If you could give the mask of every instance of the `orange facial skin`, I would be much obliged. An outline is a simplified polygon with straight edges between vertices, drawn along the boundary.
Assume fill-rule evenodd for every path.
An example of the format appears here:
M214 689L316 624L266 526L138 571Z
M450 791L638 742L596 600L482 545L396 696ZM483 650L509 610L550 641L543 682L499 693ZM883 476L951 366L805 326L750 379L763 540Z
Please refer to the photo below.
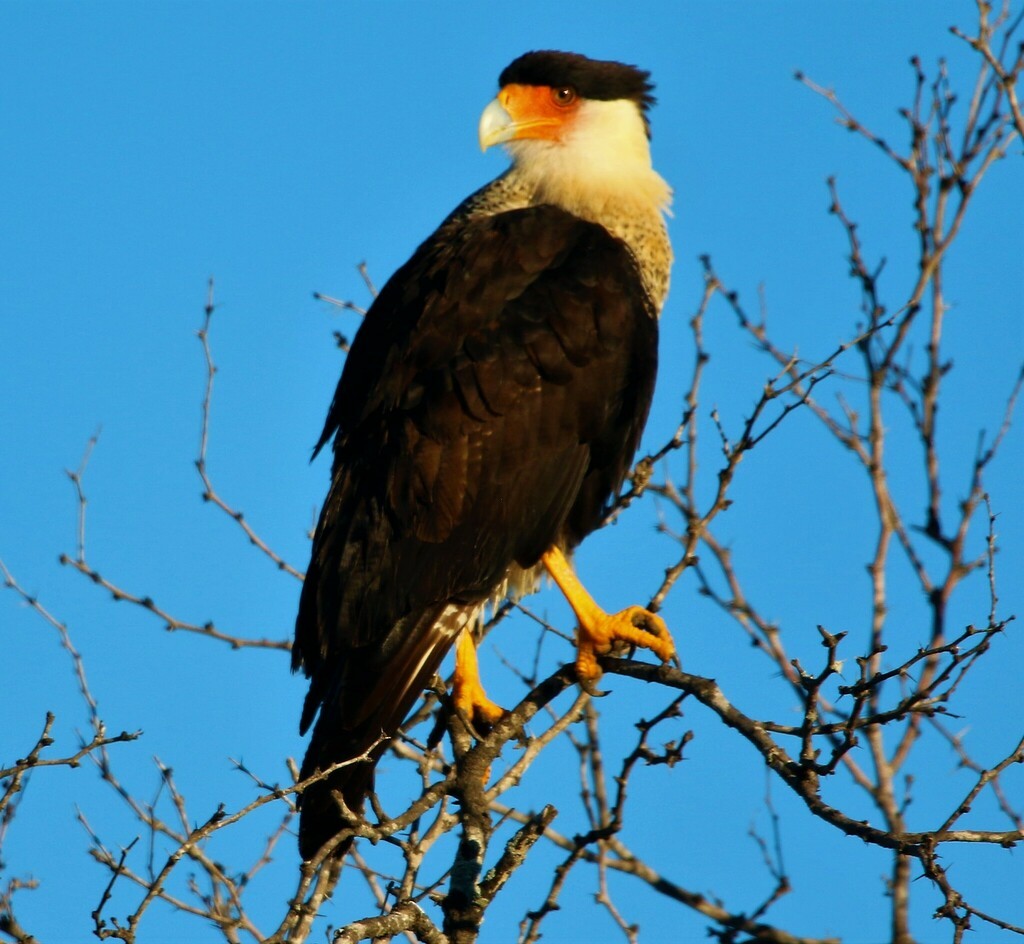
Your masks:
M548 140L558 140L579 111L580 101L574 89L570 87L556 88L545 86L510 84L502 88L497 99L509 114L515 125L514 139L526 138Z

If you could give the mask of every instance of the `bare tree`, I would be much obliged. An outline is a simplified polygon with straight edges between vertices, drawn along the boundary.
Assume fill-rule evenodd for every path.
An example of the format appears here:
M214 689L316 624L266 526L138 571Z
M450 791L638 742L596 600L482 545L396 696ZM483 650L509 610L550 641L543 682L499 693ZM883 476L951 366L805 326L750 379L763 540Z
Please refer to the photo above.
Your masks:
M53 743L53 715L41 720L42 733L22 732L24 757L0 769L0 852L30 778L47 777L49 768L91 764L137 822L140 840L118 848L78 813L106 882L91 917L97 938L139 941L154 910L168 907L220 932L225 941L303 941L326 919L337 943L402 937L434 944L476 941L485 917L521 870L533 879L506 912L519 915L500 935L527 944L541 939L575 874L590 872L599 905L628 942L641 938L634 905L614 892L612 876L625 876L667 908L699 914L718 941L819 941L775 918L780 899L801 894L786 871L778 805L794 801L821 830L856 838L887 856L888 874L880 890L894 943L912 941L911 900L925 899L954 942L972 928L1024 933L1020 900L1003 901L993 914L948 866L949 850L967 844L984 847L994 870L1024 837L1020 799L1007 784L1012 766L1024 763L1024 731L1010 718L1011 741L1000 756L975 757L953 725L965 679L983 673L1012 617L999 608L997 513L1009 496L989 496L984 479L1006 439L1024 373L1006 393L1004 415L978 419L991 428L969 460L942 448L938 420L953 366L943 343L948 306L943 273L969 208L993 163L1008 155L1019 162L1024 123L1015 85L1024 70L1024 46L1016 38L1021 18L979 0L976 27L953 32L977 55L977 74L967 96L958 102L944 64L912 62L903 146L884 140L845 107L837 94L799 73L796 79L825 99L841 125L877 149L913 196L917 260L902 290L883 280L879 251L863 243L838 181L828 181L829 212L846 239L850 275L861 297L855 323L819 356L807 358L774 339L763 307L756 316L706 257L703 291L689 322L694 354L689 371L674 378L685 406L676 428L662 431L662 446L640 459L607 521L654 514L671 556L651 586L648 607L658 612L688 584L723 614L775 672L775 686L760 701L722 680L619 656L603 660L607 674L646 683L658 706L639 717L618 691L605 705L576 687L568 646L572 627L543 619L526 603L497 609L486 629L513 621L537 638L534 659L508 663L521 683L521 698L490 732L477 738L449 708L446 684L439 677L386 755L396 785L337 838L360 837L342 864L330 858L331 844L299 868L270 920L258 916L250 892L256 874L294 848L291 830L300 783L294 762L286 783L237 763L251 785L248 803L195 811L169 765L156 761L156 797L147 801L122 778L138 733L108 734L70 629L1 565L6 586L53 630L69 655L91 728L74 747ZM873 549L867 565L867 632L839 631L825 607L805 615L816 636L773 622L723 535L722 518L752 466L741 461L764 451L797 416L814 423L823 454L832 444L864 485L862 516L873 523ZM769 890L756 904L719 900L672 877L673 861L655 862L637 829L634 795L651 776L676 784L691 749L711 749L709 739L753 756L766 772L769 835L754 831ZM258 638L174 616L162 603L101 574L87 554L85 471L95 438L71 478L80 512L77 548L60 562L113 598L142 610L155 623L237 649L289 650L289 640ZM741 423L723 419L704 396L711 373L722 370L704 336L708 319L724 315L735 325L735 343L755 346L769 379L752 385L753 407ZM207 464L215 372L211 334L217 311L211 282L200 336L207 374L197 466L204 500L234 521L245 539L290 582L302 577L217 489ZM578 779L578 790L561 789L538 808L523 807L511 791L557 750ZM34 878L5 862L0 897L0 932L12 941L35 941L19 920L18 902L34 891ZM925 758L942 749L972 776L960 794L921 778ZM222 835L247 829L257 838L254 857L242 865L224 863ZM916 607L896 624L890 613L894 573L916 586ZM893 454L916 456L921 486L909 492L892 486ZM909 804L925 793L941 805L922 829ZM628 720L634 733L627 750L609 749L610 729L624 731ZM684 711L701 720L707 745L683 724ZM744 706L772 704L770 715ZM362 306L320 297L357 312Z

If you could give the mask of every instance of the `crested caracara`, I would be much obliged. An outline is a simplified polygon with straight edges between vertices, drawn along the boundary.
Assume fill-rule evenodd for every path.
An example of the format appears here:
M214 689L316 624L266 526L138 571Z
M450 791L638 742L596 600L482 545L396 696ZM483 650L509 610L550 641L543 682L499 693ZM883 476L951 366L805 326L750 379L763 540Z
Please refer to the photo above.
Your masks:
M347 825L337 798L358 812L372 786L374 763L452 647L458 641L453 704L472 721L486 725L502 715L479 686L472 630L486 602L531 591L545 570L565 593L577 617L578 677L590 689L601 674L598 658L623 641L650 649L664 661L675 653L664 622L636 606L609 616L582 590L565 556L598 526L630 467L647 416L656 377L658 317L667 292L672 255L664 221L672 191L650 164L648 109L653 102L648 73L629 65L544 50L521 55L501 73L499 96L484 109L479 126L481 147L504 144L513 160L509 170L462 202L382 288L352 343L316 452L333 438L332 482L319 519L298 612L292 665L311 679L299 726L303 732L317 719L301 773L304 778L361 754L370 759L340 767L307 788L301 799L300 850L303 857L344 852L350 841L334 839Z

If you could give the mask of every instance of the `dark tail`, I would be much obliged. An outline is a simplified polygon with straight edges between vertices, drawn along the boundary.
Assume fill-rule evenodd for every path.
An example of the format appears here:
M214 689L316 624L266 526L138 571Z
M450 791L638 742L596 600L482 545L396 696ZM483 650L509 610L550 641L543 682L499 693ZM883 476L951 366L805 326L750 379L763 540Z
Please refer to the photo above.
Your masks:
M369 752L369 760L356 761L333 772L325 778L307 787L300 799L299 851L304 861L314 857L322 847L345 829L354 825L344 817L336 797L340 796L349 810L358 816L363 810L365 798L373 788L374 768L387 742L383 742L371 751L376 738L358 737L355 732L333 731L321 719L316 726L301 769L302 780L341 761L357 758ZM340 858L352 844L351 837L342 841L331 854Z
M324 699L301 770L302 780L343 761L353 760L308 787L300 797L299 850L304 861L312 858L329 842L355 824L344 816L337 796L353 814L361 815L367 795L372 791L375 765L436 670L461 630L467 625L478 607L448 603L406 620L396 627L390 637L398 640L383 661L378 649L356 660L354 653L344 674L347 681ZM352 837L341 840L329 855L340 858L351 845Z

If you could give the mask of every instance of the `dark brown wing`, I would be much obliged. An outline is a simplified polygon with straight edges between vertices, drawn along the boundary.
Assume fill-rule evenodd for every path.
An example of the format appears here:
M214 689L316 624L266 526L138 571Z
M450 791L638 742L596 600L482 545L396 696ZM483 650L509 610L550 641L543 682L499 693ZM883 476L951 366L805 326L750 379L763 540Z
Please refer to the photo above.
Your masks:
M366 750L380 734L393 735L474 607L493 593L513 563L531 567L554 542L571 548L596 526L607 500L620 484L639 440L654 384L657 325L629 250L602 228L545 205L444 226L420 248L381 291L354 340L318 449L335 435L332 485L320 517L297 620L293 665L312 679L300 727L305 730L320 711L304 774ZM303 802L302 851L308 856L340 826L325 787L319 799L309 790ZM329 781L355 807L369 787L369 764Z

